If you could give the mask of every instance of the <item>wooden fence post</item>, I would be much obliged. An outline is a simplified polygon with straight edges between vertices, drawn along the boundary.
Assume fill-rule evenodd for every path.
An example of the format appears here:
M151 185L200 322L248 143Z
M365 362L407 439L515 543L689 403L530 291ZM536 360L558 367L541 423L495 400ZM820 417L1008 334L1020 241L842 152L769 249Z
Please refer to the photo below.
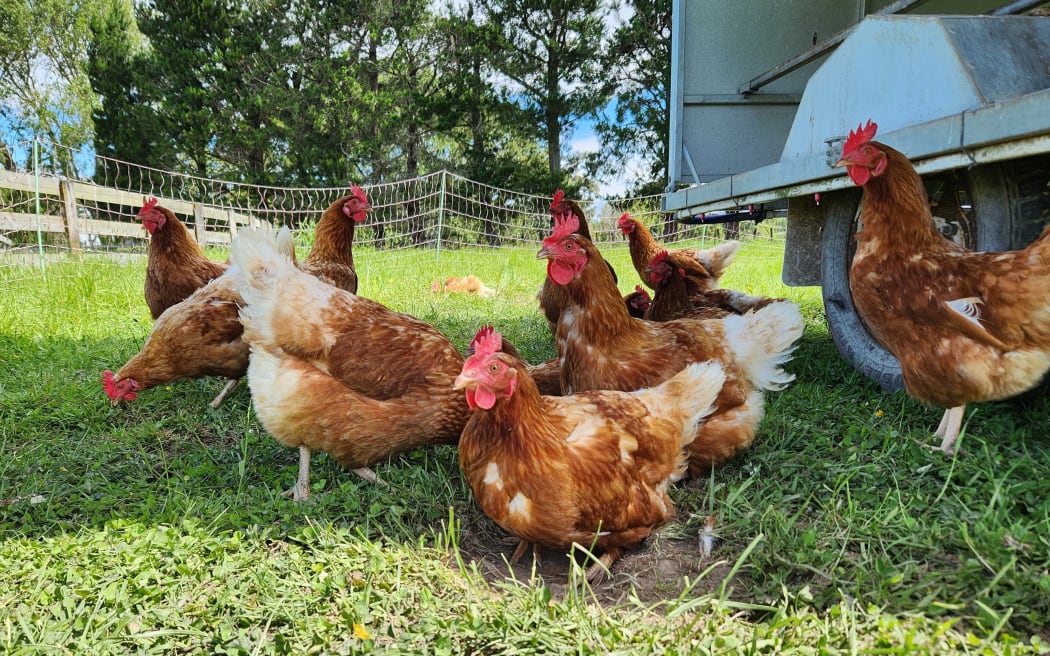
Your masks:
M235 214L232 209L227 209L226 212L228 223L230 236L230 240L231 246L236 234L237 230Z
M73 181L66 179L62 179L59 187L61 200L63 205L63 221L70 251L74 253L78 253L82 251L78 226L76 199L73 192Z
M205 245L206 231L205 220L203 214L203 206L199 203L193 203L194 221L194 233L198 244L202 249Z

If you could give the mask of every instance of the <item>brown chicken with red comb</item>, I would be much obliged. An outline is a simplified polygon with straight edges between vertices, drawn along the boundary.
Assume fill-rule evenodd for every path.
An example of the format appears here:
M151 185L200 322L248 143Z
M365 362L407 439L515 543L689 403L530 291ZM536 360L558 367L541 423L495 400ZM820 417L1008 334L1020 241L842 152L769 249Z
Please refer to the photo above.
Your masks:
M733 290L721 288L708 288L704 278L688 274L689 267L696 262L690 257L677 252L661 250L646 270L655 286L654 296L643 318L660 322L681 318L712 319L734 314L742 314L785 299L752 296Z
M113 405L135 399L140 392L155 386L179 380L216 376L230 378L229 382L210 404L216 408L248 369L248 346L242 339L242 325L238 315L242 300L228 276L219 276L166 310L159 316L142 349L114 374L108 370L102 373L104 388ZM358 281L353 261L352 248L355 224L364 220L371 209L364 191L355 185L350 193L336 200L326 209L316 227L314 247L298 268L331 285L352 292L356 291ZM289 229L283 228L278 239L281 253L295 262L294 240Z
M145 287L145 299L153 320L157 319L167 308L185 299L212 280L223 274L230 267L228 263L212 261L206 257L183 223L179 221L172 211L158 204L157 198L147 197L137 215L150 236Z
M328 283L355 294L358 287L358 277L355 269L352 249L355 232L355 225L364 222L372 208L362 187L355 185L351 187L351 193L334 200L323 214L315 229L314 245L300 266L302 270L315 276Z
M520 359L501 350L502 336L488 327L481 329L472 344L474 352L464 363L454 387L466 390L466 401L474 411L464 428L459 443L460 462L466 478L483 512L522 541L511 560L517 560L527 543L568 550L575 545L602 550L602 557L587 572L589 580L597 582L626 549L638 543L673 516L674 506L667 486L684 472L686 459L683 447L694 439L726 377L717 363L693 364L658 386L634 392L592 391L565 397L541 396Z
M900 363L906 390L915 399L947 408L936 432L944 452L953 453L967 403L995 400L1013 396L1036 386L1050 368L1050 229L1021 251L973 253L946 238L936 229L921 177L904 154L874 139L878 126L870 120L848 135L838 166L845 166L851 179L864 190L856 252L850 270L850 286L855 306L871 333Z
M588 223L580 207L576 201L566 198L563 189L558 189L553 196L550 206L552 225L559 220L564 220L572 215L578 219L576 224L578 233L590 240L591 236ZM545 279L542 287L537 296L541 310L547 319L553 334L558 319L566 301L565 294L558 286L550 284L549 280ZM633 312L645 301L632 293L622 299ZM611 264L606 263L614 281L617 281L616 273Z
M622 233L628 240L632 263L644 284L655 290L657 286L646 271L650 264L661 251L667 251L675 255L680 267L684 268L685 272L703 282L705 290L717 288L721 277L732 262L741 245L739 241L729 240L710 249L697 249L693 248L667 249L657 243L650 230L640 221L630 216L629 212L624 212L619 219L617 224Z
M245 340L250 346L248 377L255 413L268 432L281 443L299 449L300 464L297 482L289 492L298 501L310 495L309 472L312 451L323 451L370 481L378 480L370 466L402 451L430 444L457 442L470 411L465 400L451 388L464 360L452 343L433 326L406 314L394 312L379 303L325 283L295 267L265 235L242 230L231 249L235 287L243 299L240 314Z
M556 327L555 342L561 366L562 392L569 395L589 390L636 390L662 383L691 362L720 361L726 372L726 382L715 403L715 410L701 428L698 436L690 445L690 473L699 473L719 464L752 442L764 414L764 390L782 389L794 376L783 370L804 327L798 305L784 300L741 315L733 314L714 320L681 319L660 323L631 318L598 249L589 240L576 233L575 216L557 222L552 235L545 239L537 257L547 259L548 278L565 291L567 302Z

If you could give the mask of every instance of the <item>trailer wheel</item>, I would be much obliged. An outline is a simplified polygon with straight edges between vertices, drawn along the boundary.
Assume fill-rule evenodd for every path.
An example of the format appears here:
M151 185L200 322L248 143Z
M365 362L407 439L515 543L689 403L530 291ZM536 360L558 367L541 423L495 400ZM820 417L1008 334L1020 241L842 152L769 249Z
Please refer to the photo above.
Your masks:
M1016 184L1008 184L1008 173L1012 175L1014 167L1009 164L996 164L934 174L923 178L931 203L931 208L942 234L971 249L982 251L1004 250L1022 246L1040 233L1029 236L1035 224L1041 229L1043 208L1033 215L1032 210L1044 204L1028 196L1047 192L1034 184L1028 195ZM824 200L825 214L821 256L823 301L831 335L842 356L858 371L874 381L886 392L904 388L900 367L896 359L870 335L863 321L856 313L849 285L849 269L856 246L854 236L857 230L862 193L860 189L850 189L827 195Z

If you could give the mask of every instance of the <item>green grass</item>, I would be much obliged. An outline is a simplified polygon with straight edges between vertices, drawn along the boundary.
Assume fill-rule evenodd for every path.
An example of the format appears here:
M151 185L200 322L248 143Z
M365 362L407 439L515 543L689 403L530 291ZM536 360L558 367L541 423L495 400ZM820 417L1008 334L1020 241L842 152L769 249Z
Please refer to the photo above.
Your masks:
M0 265L0 646L4 653L186 653L277 654L388 652L399 653L929 653L1049 653L1050 645L1050 407L1044 395L971 407L957 459L928 450L941 411L883 392L844 365L828 336L817 289L789 289L779 284L779 249L756 241L745 248L724 279L724 286L793 298L803 306L808 328L790 367L799 377L786 391L768 395L767 419L754 445L712 476L676 487L679 516L658 537L690 553L709 511L717 512L719 539L702 575L669 587L666 596L640 595L609 604L598 589L485 577L456 547L470 531L499 532L474 506L450 446L407 453L376 469L396 490L366 484L322 455L314 460L312 502L298 505L279 495L295 480L296 454L266 435L253 416L247 388L239 387L217 411L207 408L221 381L186 381L144 392L132 405L111 409L98 381L101 369L118 367L138 350L151 325L141 294L145 261L120 262L94 257L51 263L47 269ZM544 274L532 251L392 253L356 251L363 294L432 322L463 348L480 325L493 322L533 361L553 356L553 345L533 298ZM430 282L473 272L501 293L493 299L430 294ZM625 249L608 250L625 292L635 285Z

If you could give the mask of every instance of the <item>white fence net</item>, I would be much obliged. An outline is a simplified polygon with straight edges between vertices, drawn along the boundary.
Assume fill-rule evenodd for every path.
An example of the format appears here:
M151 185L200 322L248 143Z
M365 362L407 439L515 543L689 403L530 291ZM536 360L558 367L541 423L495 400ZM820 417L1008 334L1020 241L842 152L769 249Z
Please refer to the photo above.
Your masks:
M314 224L331 201L349 192L349 187L289 188L254 185L153 169L103 157L94 157L92 178L83 180L64 180L38 165L27 171L0 171L0 266L23 265L70 251L146 253L148 240L136 216L144 196L155 195L193 231L198 224L206 245L227 246L237 227L262 223L291 226L303 241L308 241ZM494 254L502 247L536 247L549 230L549 198L486 185L443 171L411 179L364 186L374 211L356 230L354 247L386 252L471 249ZM764 243L779 257L784 239L784 219L723 225L688 225L677 223L659 211L661 196L610 200L579 200L596 242L605 249L625 246L615 222L625 210L648 225L660 242L720 241L728 236Z

